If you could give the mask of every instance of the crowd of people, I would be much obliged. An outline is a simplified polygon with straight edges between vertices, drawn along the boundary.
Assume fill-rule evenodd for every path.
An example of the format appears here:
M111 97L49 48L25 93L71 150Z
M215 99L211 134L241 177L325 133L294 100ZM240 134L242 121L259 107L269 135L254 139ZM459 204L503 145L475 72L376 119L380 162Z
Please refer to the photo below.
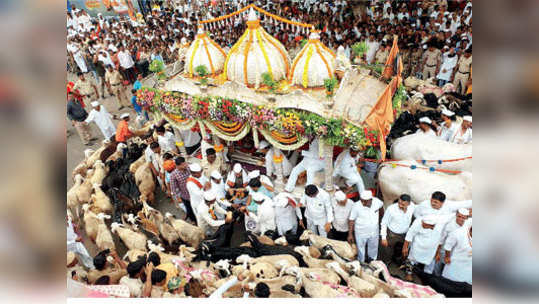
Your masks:
M358 261L365 262L380 259L389 265L413 264L424 272L455 282L472 283L472 201L447 201L444 192L434 191L430 200L415 203L406 192L387 207L364 183L364 177L359 172L361 152L351 148L341 151L334 163L333 176L345 182L333 192L328 192L316 183L316 173L326 169L319 155L319 140L313 139L304 151L292 157L265 141L260 141L257 152L266 160L256 170L232 161L228 150L219 148L212 138L190 130L180 131L181 141L162 121L154 125L156 139L147 138L144 156L159 187L184 215L186 221L203 229L205 236L210 239L225 225L238 221L243 230L275 239L281 236L296 235L307 228L319 236L356 244ZM143 78L150 74L149 65L155 59L168 64L180 61L196 31L197 21L228 14L250 3L241 1L161 1L138 19L90 17L84 9L73 7L67 17L68 37L68 71L78 74L78 80L68 87L67 114L86 145L92 140L87 124L95 121L107 143L128 143L151 117L137 104L136 95ZM471 92L472 1L372 1L357 5L352 1L307 1L253 1L260 7L291 20L315 24L321 31L321 41L333 50L341 47L352 62L369 64L384 63L389 53L393 35L397 35L404 64L404 75L426 79L434 78L440 87L451 81L462 95ZM180 276L173 263L161 263L158 254L152 253L139 260L128 263L115 252L103 251L91 258L81 242L76 226L68 220L68 278L94 285L126 285L131 297L201 296L199 283ZM427 117L421 118L418 133L459 144L472 143L472 116L465 116L459 124L454 113L446 109L441 112L443 123L439 125ZM263 27L284 44L292 57L299 52L303 34L263 20ZM109 95L116 97L119 109L132 106L137 113L137 126L132 124L128 113L122 113L116 127L112 116L98 100L105 96L105 86ZM238 18L233 26L209 35L226 50L235 43L246 27ZM351 45L364 40L369 48L364 58L355 58ZM299 198L294 195L300 175L305 171L306 185ZM269 297L267 284L257 284L252 296ZM275 181L280 176L287 178L283 191L276 190ZM197 153L201 154L201 162L191 160ZM185 152L176 145L177 141L184 142ZM131 103L125 92L129 86Z

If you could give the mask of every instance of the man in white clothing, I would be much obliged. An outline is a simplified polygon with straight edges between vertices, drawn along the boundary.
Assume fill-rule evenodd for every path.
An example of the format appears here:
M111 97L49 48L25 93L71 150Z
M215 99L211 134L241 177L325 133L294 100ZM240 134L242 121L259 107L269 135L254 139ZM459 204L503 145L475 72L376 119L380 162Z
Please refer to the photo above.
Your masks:
M356 185L359 193L364 192L365 188L363 181L359 173L357 168L357 164L359 156L358 151L354 149L347 149L340 153L335 162L333 174L333 177L342 176L347 180L347 184L352 185Z
M460 201L446 201L446 197L445 194L439 191L435 191L432 195L430 200L424 201L417 205L414 212L414 218L420 218L430 214L440 215L444 215L451 214L455 212L461 208L472 208L472 200Z
M224 182L223 181L222 176L217 170L213 170L210 175L211 189L215 192L217 199L224 199L226 194Z
M186 206L186 208L190 208L194 211L197 223L199 222L197 208L199 204L203 203L204 200L203 195L204 191L209 187L207 178L202 174L202 168L198 163L194 163L189 166L189 170L191 171L191 177L187 178L186 185L187 190L189 194L190 200L190 206Z
M126 51L123 45L119 45L119 51L117 55L118 60L121 67L124 72L125 76L130 83L134 83L136 79L134 68L135 63L130 53L131 52Z
M444 261L446 265L442 274L443 277L456 282L465 282L472 285L472 220L469 218L464 226L452 232L448 237L444 244L445 256Z
M275 219L277 231L280 236L284 235L288 232L295 234L297 233L298 221L299 218L299 225L304 229L305 227L303 222L303 218L299 206L291 195L285 192L281 192L273 199L275 208L275 214L278 215Z
M93 108L89 114L85 121L86 123L95 122L98 127L103 135L105 139L109 139L116 134L116 129L114 124L112 121L113 116L106 110L104 106L100 105L100 103L94 100L91 104Z
M432 121L430 118L426 117L421 117L419 120L419 128L416 132L416 134L421 134L429 136L433 136L435 137L437 136L435 131L432 129L431 124L432 126Z
M324 170L325 164L325 157L319 157L319 139L315 138L311 143L308 151L302 151L303 160L294 167L291 172L284 191L291 192L294 190L298 177L301 172L306 171L307 173L307 180L306 184L309 185L314 183L315 176L316 172Z
M265 154L265 161L266 175L271 178L274 174L278 178L282 178L290 175L292 168L290 163L287 157L283 154L281 150L277 148L272 146L266 141L261 141L259 144L259 151Z
M258 206L256 214L250 213L250 217L256 222L258 228L256 232L260 232L260 235L264 235L268 231L276 231L275 218L275 214L273 202L270 198L259 192L254 192L252 195L252 200L254 204L258 204Z
M401 246L404 242L406 234L410 226L416 205L411 202L411 197L407 194L402 194L399 198L397 202L391 205L385 210L383 218L382 218L380 231L382 248L381 252L383 261L388 265L393 259L398 264L402 263L400 253L401 252L396 250L396 247Z
M228 213L216 203L216 195L214 191L208 190L203 193L203 202L199 204L196 208L196 214L198 227L202 229L207 237L214 235L218 228L224 224L230 222L232 218L230 217L224 220L219 220L217 214L225 215L224 214Z
M441 275L443 264L444 262L445 252L443 248L446 240L451 233L464 225L470 214L468 209L464 208L460 208L454 215L449 216L447 222L442 230L439 247L438 249L440 256L440 261L435 265L434 272L435 275Z
M335 192L333 202L334 220L332 224L333 228L331 230L329 234L329 238L342 241L346 241L347 239L349 229L348 224L348 220L352 209L354 205L354 202L347 198L345 193L339 190L340 191Z
M350 243L355 241L357 246L358 254L358 260L365 263L365 245L367 245L367 254L370 259L375 260L377 259L378 252L379 232L379 221L383 214L383 202L377 198L373 197L371 190L367 190L360 193L360 202L356 203L352 209L349 219L349 227L348 240Z
M158 136L158 142L163 152L171 152L177 154L178 150L175 143L176 141L175 137L173 133L165 130L164 126L160 126L156 128L157 138Z
M305 216L307 219L307 229L323 237L327 237L327 233L330 231L333 220L333 213L330 194L325 191L312 184L310 184L305 187L305 192L300 200L301 205L305 206Z
M436 215L431 214L415 220L409 229L406 235L402 251L403 258L408 258L412 264L422 264L424 273L432 274L435 264L440 258L439 254L437 254L438 245L441 237L441 232L444 226L436 222L439 220Z
M443 60L437 75L438 83L438 87L442 87L451 80L452 75L457 63L458 57L455 52L454 48L450 48L449 51L442 56ZM448 48L447 46L444 48Z
M472 116L465 115L461 124L457 129L453 135L452 139L451 137L451 142L459 144L467 144L472 142Z

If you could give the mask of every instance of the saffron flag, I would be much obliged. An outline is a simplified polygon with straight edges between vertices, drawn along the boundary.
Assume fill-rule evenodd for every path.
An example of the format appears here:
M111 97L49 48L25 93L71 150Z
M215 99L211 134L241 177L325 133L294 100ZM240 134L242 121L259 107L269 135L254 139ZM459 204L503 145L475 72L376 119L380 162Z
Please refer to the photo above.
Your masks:
M393 44L387 59L385 63L384 70L382 74L382 78L389 79L391 76L400 74L399 71L399 67L397 61L401 61L402 60L398 60L400 56L398 56L399 52L397 41L398 40L396 34L394 37ZM402 63L400 63L400 69L402 72Z
M385 160L386 150L385 138L390 130L391 124L394 120L393 112L392 97L393 90L392 89L392 84L389 84L384 91L373 108L371 110L364 123L372 130L377 130L379 138L381 155L383 160ZM392 82L396 82L395 78Z

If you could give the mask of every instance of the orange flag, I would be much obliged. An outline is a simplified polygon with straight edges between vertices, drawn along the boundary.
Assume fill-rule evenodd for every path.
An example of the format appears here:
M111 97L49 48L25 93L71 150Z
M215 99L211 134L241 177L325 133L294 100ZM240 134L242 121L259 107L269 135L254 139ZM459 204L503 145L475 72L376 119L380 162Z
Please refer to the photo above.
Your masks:
M387 59L385 63L385 67L383 72L382 75L383 78L388 79L393 75L394 65L394 60L396 59L399 52L397 41L397 36L395 35L394 37L393 44ZM402 67L401 70L402 72Z
M391 124L394 120L392 100L393 87L392 84L397 83L394 79L391 84L388 85L369 114L365 120L365 124L372 130L377 130L379 133L380 148L382 155L382 159L385 160L386 150L385 138L390 130Z

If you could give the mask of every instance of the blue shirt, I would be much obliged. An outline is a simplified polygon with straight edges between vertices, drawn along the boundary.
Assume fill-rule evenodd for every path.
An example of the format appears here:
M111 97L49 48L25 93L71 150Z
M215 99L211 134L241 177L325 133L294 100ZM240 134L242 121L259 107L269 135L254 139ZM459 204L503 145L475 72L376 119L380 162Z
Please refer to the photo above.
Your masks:
M133 104L134 110L138 113L136 114L140 114L142 110L142 109L139 104L138 106L137 99L137 97L136 96L132 96L131 100L132 106Z
M138 80L137 80L134 82L133 89L137 90L141 89L142 85L140 81Z

